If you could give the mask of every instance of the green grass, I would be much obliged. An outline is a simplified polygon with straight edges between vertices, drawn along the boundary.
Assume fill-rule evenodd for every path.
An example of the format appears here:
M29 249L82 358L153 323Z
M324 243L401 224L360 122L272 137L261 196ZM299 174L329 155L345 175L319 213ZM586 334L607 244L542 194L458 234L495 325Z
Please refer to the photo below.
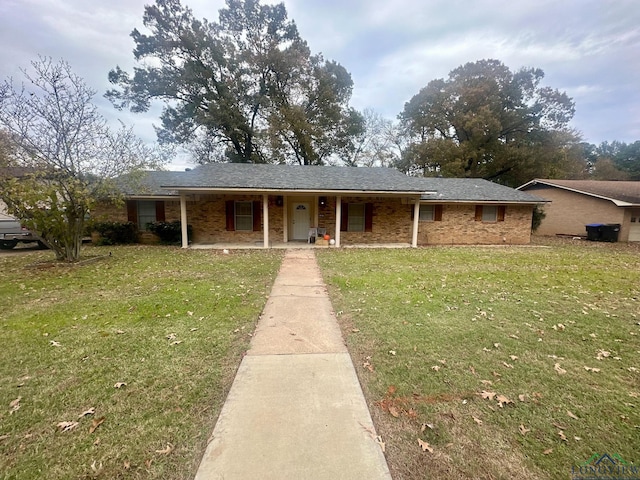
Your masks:
M637 247L584 243L571 244L555 243L550 246L492 248L470 247L441 247L415 250L334 250L319 252L318 257L378 430L386 444L386 452L394 480L425 478L569 478L572 466L581 464L595 453L617 453L628 462L640 463L640 252ZM503 395L513 402L500 407L496 396ZM418 439L431 445L433 453L421 450ZM496 395L492 400L481 397L483 390Z
M71 267L41 262L52 257L50 252L33 252L0 256L0 332L2 339L0 357L0 479L142 478L181 479L193 478L210 433L279 267L282 252L251 251L226 255L212 251L189 251L168 247L88 247L84 253L96 257L112 252L112 256ZM57 423L65 421L79 422L72 431L60 431ZM104 422L89 434L93 421L104 417ZM93 407L96 413L82 417L78 416ZM20 407L11 413L12 402ZM119 388L114 387L119 381L127 384Z

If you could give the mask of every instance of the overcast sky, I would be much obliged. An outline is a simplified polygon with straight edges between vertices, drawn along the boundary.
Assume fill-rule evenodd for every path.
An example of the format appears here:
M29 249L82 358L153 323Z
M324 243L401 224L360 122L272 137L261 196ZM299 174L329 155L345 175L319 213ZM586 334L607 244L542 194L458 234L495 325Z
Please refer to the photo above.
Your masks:
M640 3L635 0L285 0L287 11L313 52L339 62L352 74L355 85L351 105L358 109L371 108L393 120L407 101L431 80L446 77L451 70L465 63L490 58L499 59L514 71L522 67L540 67L545 73L544 84L567 92L576 102L576 113L572 124L589 143L617 140L632 142L640 139ZM118 64L130 72L133 66L133 41L129 35L133 28L141 28L144 6L152 0L0 0L0 78L21 76L19 69L40 55L67 60L73 68L98 94L95 99L103 114L112 121L119 119L134 125L138 135L149 141L155 140L152 124L158 124L159 108L147 114L131 114L116 111L101 95L109 88L107 72ZM198 18L218 20L218 10L224 6L224 0L183 0Z

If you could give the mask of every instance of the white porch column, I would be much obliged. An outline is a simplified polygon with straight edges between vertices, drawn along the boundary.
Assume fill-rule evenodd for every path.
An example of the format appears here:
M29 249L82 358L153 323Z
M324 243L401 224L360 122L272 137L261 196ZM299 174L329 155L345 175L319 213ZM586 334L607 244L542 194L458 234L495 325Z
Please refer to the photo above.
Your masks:
M264 193L263 198L263 222L264 244L264 248L269 248L269 216L268 195Z
M341 196L337 196L336 199L336 215L335 238L335 247L340 247L340 239L341 217Z
M288 198L287 196L283 196L283 239L284 243L288 243Z
M186 196L183 192L180 196L181 225L182 248L188 248L188 230L187 213Z
M414 209L413 221L412 242L412 247L415 248L417 247L418 234L419 222L420 202L420 198L415 200Z

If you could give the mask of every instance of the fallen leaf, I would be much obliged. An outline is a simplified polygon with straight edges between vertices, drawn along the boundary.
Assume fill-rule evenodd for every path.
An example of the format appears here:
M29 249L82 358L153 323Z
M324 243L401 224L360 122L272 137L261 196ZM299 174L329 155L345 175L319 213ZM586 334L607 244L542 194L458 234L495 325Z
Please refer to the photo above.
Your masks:
M473 420L479 425L482 425L483 423L484 422L480 419L474 416L472 416Z
M506 362L502 362L503 366L506 368L514 368L513 365L509 364Z
M519 339L519 337L517 335L513 334L509 335L510 338L515 339Z
M496 349L500 347L501 344L499 343L494 343L493 345Z
M360 329L356 328L353 328L352 331L353 333L357 333L360 332Z
M145 460L145 465L148 470L150 468L152 463L152 459L149 459Z
M429 428L429 429L433 430L435 425L427 423L423 423L421 426L421 433L425 431L425 429Z
M114 384L114 388L116 388L118 389L122 387L127 385L126 382L116 382L118 383Z
M559 363L556 363L554 366L554 370L559 374L561 375L566 373L567 371L561 367Z
M381 449L383 453L385 453L386 447L385 443L382 440L381 436L376 436L375 441L379 444Z
M519 431L523 436L527 434L526 433L530 432L531 430L526 428L522 423L519 427Z
M55 341L51 340L53 341L50 341L50 345L54 347L61 347L61 344L59 342Z
M503 395L498 395L496 398L499 404L499 408L500 406L501 408L506 404L514 403L512 401L505 396Z
M21 406L20 403L22 397L20 396L18 397L12 401L11 401L9 405L10 409L9 413L10 415L19 410Z
M472 366L470 366L469 371L470 369L471 373L475 375L476 373L475 368Z
M544 451L543 450L543 455L548 455L552 453L553 451L553 449L548 449Z
M182 341L177 340L172 342L171 343L170 345L172 346L175 345L178 345L182 343Z
M64 422L58 422L57 427L63 432L69 431L74 429L78 426L78 422L66 421L62 421Z
M483 351L486 352L491 352L491 350L485 347L483 347Z
M493 382L488 380L481 380L481 383L484 385L493 385Z
M89 429L89 433L92 434L105 420L105 416L102 416L101 418L95 419L92 420L92 424Z
M510 359L513 361L517 360L519 357L515 355L510 355Z
M432 366L431 369L437 372L438 371L439 371L441 367L436 365L434 366Z
M374 370L372 366L369 361L365 361L363 364L363 367L368 369L371 372L375 371Z
M551 424L557 428L562 431L567 430L567 427L554 422L554 423Z
M78 416L79 419L85 417L83 416L92 415L95 413L95 407L92 407L82 413Z
M94 446L98 446L100 443L101 442L99 436L93 443Z
M518 397L520 402L525 402L526 396L524 394L520 394Z
M177 335L175 333L171 333L166 336L167 341L168 340L173 340L177 338Z
M497 372L493 371L495 372L492 372L492 374L494 377L498 377L496 378L503 376Z
M418 439L418 443L420 447L421 447L423 451L428 451L429 453L433 453L433 449L429 444L429 443L422 441L424 440Z
M397 355L396 354L396 351L394 350L390 350L388 353L393 356Z
M392 405L388 408L389 413L393 416L393 417L398 418L400 414L396 407Z
M194 312L190 311L187 311L187 315L189 316L193 316Z
M117 330L116 333L119 334L123 334L126 333L122 330Z
M393 385L390 385L387 391L388 395L394 395L396 393L397 389L397 387Z
M569 417L574 419L579 420L579 418L574 414L570 411L567 410L567 414Z
M579 441L583 440L582 439L581 437L575 436L574 435L574 440Z
M596 373L600 372L601 370L600 368L596 368L585 366L584 365L584 369L587 371L593 372Z
M171 444L167 444L166 448L161 450L157 450L154 452L161 454L166 455L170 454L173 450L173 445Z
M483 390L480 395L482 396L482 398L491 400L495 397L496 393L494 392L485 391Z
M610 352L601 349L599 350L598 351L596 357L597 360L601 360L610 356Z
M94 472L94 474L96 477L101 473L103 469L103 465L101 461L99 465L97 465L97 461L93 461L92 465L91 463L91 468Z
M567 437L565 436L564 431L560 430L559 429L558 435L560 438L562 440L566 442L568 441Z
M129 470L131 468L131 464L129 460L125 460L123 464L123 466L125 470Z

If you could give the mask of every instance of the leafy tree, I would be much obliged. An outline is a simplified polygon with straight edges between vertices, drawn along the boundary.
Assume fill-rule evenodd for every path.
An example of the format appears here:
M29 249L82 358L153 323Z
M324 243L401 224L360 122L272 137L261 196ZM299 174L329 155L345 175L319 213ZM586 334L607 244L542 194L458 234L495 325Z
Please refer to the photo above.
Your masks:
M155 4L146 6L142 24L151 32L147 36L136 29L131 34L136 44L133 56L141 66L135 68L132 76L118 67L109 73L109 80L118 87L106 93L117 108L129 108L135 112L147 111L154 99L164 101L159 139L166 142L185 143L197 140L200 161L220 158L221 153L229 160L239 162L284 162L293 157L302 164L319 164L332 155L350 151L352 136L361 130L361 117L347 106L353 86L350 74L338 63L324 60L321 55L312 55L305 41L300 38L296 25L288 19L284 4L261 5L258 0L226 0L226 8L219 11L219 22L195 19L190 9L181 5L180 0L156 0Z
M114 195L110 180L126 172L158 165L160 156L136 138L130 128L123 127L117 131L110 130L92 102L95 92L88 87L81 78L73 73L69 64L63 61L57 63L42 57L32 63L32 71L22 70L27 83L17 87L10 79L0 85L0 128L4 129L11 151L0 158L0 198L7 204L9 212L18 218L32 230L38 233L46 244L55 252L57 259L72 262L78 260L86 218L97 196Z
M564 174L560 169L577 170L579 166L565 163L579 161L565 154L579 142L579 137L567 127L574 113L574 103L566 94L540 84L544 74L541 69L525 68L513 72L498 60L482 60L461 66L450 72L448 79L434 79L408 102L399 116L405 131L411 140L400 165L406 171L419 171L426 175L481 177L514 186L525 182L536 176L548 176L544 170L556 170L555 176Z
M591 145L592 153L592 166L591 173L593 178L604 180L640 180L640 140L628 145L624 142L616 141L609 142L605 141L597 145Z

